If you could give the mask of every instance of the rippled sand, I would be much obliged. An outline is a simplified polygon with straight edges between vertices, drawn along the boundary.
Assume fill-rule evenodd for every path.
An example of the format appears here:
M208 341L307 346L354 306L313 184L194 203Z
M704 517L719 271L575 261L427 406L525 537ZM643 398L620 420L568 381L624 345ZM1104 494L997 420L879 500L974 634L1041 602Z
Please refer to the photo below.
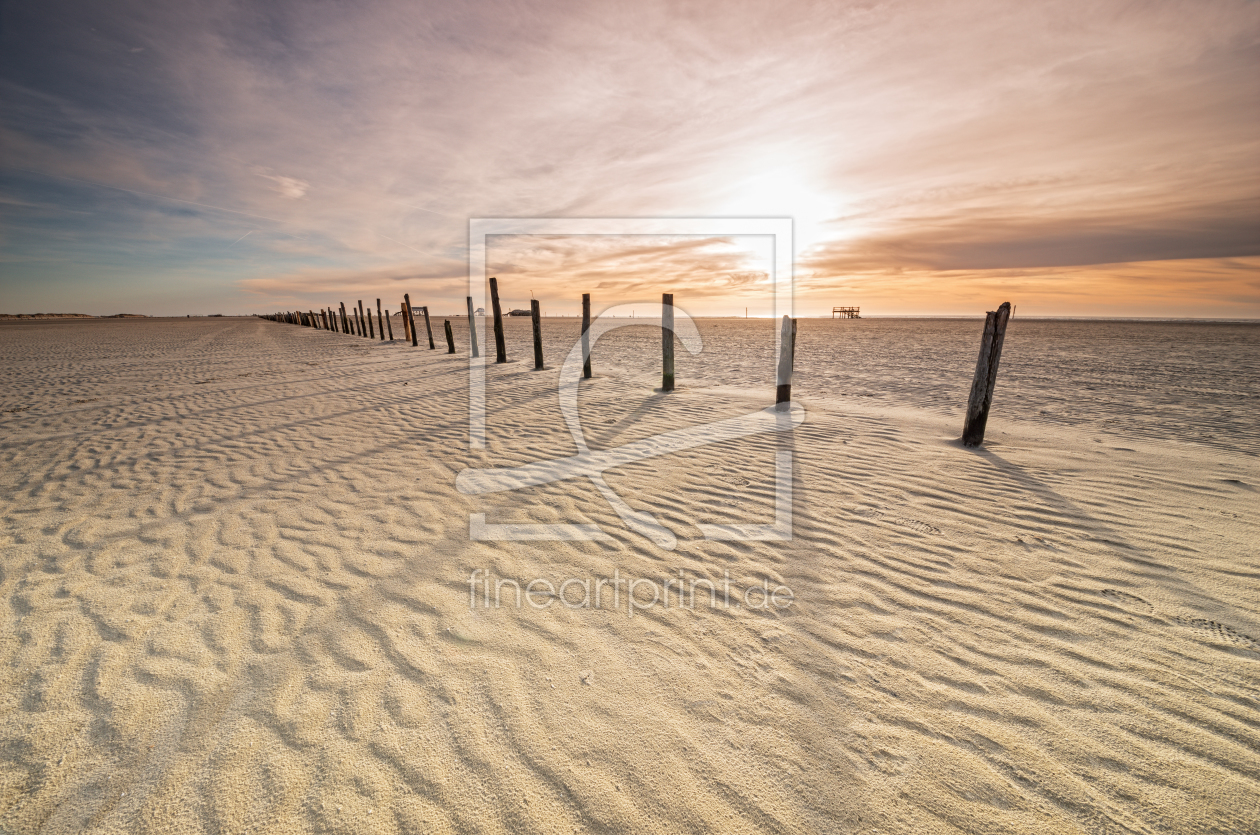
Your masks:
M475 497L455 491L459 471L573 455L575 445L556 408L556 369L534 373L524 361L488 370L488 449L468 450L466 358L251 319L0 323L0 677L0 832L1105 832L1254 833L1260 821L1260 580L1255 419L1256 331L1132 332L1117 324L1094 357L1075 323L1013 322L986 447L974 452L956 444L980 323L801 323L798 395L807 419L793 434L793 540L732 544L701 539L696 524L773 521L773 435L702 447L608 471L608 485L678 535L671 552L628 530L592 483L573 481ZM652 393L657 337L647 328L610 335L595 351L596 380L583 384L582 415L592 449L755 411L771 397L769 323L704 322L705 354L679 359L679 392ZM772 608L615 609L470 607L469 576L477 568L497 578L702 577L791 588L794 605ZM470 542L469 515L495 523L596 523L610 538L591 542ZM576 322L548 321L548 359L556 365ZM512 357L528 359L528 321L508 321ZM1095 393L1074 398L1053 383L1072 380L1094 374Z

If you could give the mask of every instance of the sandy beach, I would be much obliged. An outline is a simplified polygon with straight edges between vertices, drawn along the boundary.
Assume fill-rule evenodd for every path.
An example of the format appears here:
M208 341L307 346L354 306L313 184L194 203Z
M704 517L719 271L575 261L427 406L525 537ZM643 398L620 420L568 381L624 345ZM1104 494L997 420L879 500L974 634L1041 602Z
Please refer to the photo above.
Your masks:
M794 431L705 445L607 470L607 486L677 536L672 551L629 529L592 482L581 478L481 496L459 493L455 479L467 468L512 467L575 454L557 405L558 366L579 331L575 319L546 320L548 370L532 371L528 320L507 320L510 364L486 368L487 449L469 449L466 322L455 319L458 355L446 355L437 317L438 351L370 340L250 318L0 322L0 833L853 833L1260 833L1260 528L1255 511L1260 483L1260 326L1012 321L985 446L971 451L957 443L981 325L975 320L801 320L795 393L805 419ZM678 392L659 395L659 330L620 330L599 344L579 405L591 449L610 449L761 410L773 401L773 322L699 319L705 351L678 359ZM698 525L774 522L776 452L792 451L792 539L773 543L705 540ZM667 605L590 605L584 586L613 576L680 585L705 579L690 608L666 586ZM478 513L490 524L594 524L603 537L587 541L473 541L469 520ZM522 602L499 580L575 585Z

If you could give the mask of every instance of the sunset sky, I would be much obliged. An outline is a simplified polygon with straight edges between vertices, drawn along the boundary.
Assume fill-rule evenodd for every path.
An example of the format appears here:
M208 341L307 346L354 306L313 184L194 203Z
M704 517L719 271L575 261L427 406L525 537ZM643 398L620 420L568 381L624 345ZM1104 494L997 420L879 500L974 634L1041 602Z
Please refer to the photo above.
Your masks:
M1009 298L1023 315L1260 317L1260 1L1125 2L537 3L299 2L99 3L50 1L4 4L0 19L0 311L176 314L262 312L408 294L440 313L459 310L466 291L470 217L794 217L798 316L825 315L833 305L855 304L871 315L978 314ZM525 306L531 290L554 313L576 313L581 292L594 292L598 306L651 299L668 290L697 316L770 308L757 242L719 238L518 238L492 241L488 259L510 306Z

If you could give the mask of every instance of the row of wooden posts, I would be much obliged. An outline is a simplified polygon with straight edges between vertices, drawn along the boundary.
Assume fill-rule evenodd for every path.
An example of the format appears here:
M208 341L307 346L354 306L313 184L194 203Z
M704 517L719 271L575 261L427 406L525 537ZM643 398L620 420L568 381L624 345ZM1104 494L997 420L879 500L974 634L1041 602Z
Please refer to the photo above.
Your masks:
M1005 301L997 310L988 312L965 418L962 440L965 446L976 447L982 443L993 396L1005 332L1012 306ZM370 307L365 314L362 299L348 315L343 302L338 309L324 308L317 314L313 310L278 312L260 318L376 339L394 339L390 317L377 298L375 326ZM782 319L779 361L776 371L776 410L790 410L797 320L785 315ZM672 392L675 387L673 294L662 294L662 392ZM497 279L491 276L490 283L496 363L508 363ZM584 378L592 378L590 342L590 294L583 294L581 338ZM544 369L544 361L539 300L531 300L534 369ZM418 335L409 294L404 294L401 312L405 340L418 347ZM472 297L468 295L467 302L471 357L480 357ZM436 349L428 307L424 306L422 310L429 349ZM456 349L450 319L445 319L444 332L449 354L456 354Z

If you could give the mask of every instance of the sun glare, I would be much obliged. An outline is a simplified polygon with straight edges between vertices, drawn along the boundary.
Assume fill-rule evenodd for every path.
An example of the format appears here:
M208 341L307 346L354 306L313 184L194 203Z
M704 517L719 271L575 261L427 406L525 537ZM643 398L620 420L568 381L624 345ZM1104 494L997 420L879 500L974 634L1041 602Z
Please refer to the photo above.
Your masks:
M809 180L797 170L780 168L748 177L731 187L731 197L721 204L719 213L735 216L790 217L794 220L793 229L796 248L798 252L809 248L823 239L825 222L841 214L841 201L809 184Z

